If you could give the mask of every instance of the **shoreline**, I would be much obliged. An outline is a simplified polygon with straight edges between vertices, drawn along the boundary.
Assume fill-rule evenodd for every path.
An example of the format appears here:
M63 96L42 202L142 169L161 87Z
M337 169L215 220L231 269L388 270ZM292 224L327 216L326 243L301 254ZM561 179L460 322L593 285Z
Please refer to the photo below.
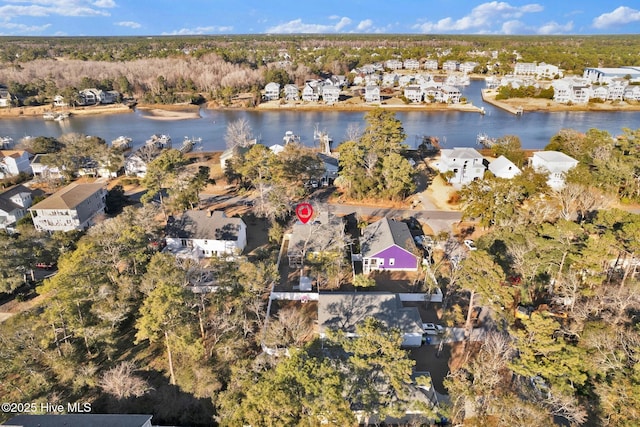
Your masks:
M503 100L496 100L495 98L498 92L494 89L481 89L481 93L483 101L496 107L516 115L517 110L521 109L522 112L545 112L549 113L562 112L640 112L640 103L629 104L627 101L607 101L599 103L591 102L587 104L573 105L560 104L548 99L532 98L514 98Z

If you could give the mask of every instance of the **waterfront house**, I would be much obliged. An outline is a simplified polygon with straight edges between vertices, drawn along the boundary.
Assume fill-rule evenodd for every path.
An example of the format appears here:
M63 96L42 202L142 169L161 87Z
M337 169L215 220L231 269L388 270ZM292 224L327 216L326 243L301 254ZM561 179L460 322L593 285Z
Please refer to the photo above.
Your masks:
M448 60L443 63L442 69L445 71L458 71L460 63L458 61L452 60Z
M0 108L4 108L9 107L11 106L11 102L13 98L11 94L8 89L4 86L0 86Z
M407 225L403 222L393 220L385 217L378 221L367 226L363 231L363 235L360 239L361 250L363 266L363 272L367 274L373 271L389 270L392 271L417 271L420 257L416 256L417 250L414 241Z
M424 62L423 67L424 69L429 70L438 70L439 64L438 65L438 60L434 59L428 59Z
M606 84L610 83L612 79L619 78L623 78L626 76L630 76L632 81L640 81L640 67L636 66L631 66L627 67L621 67L611 68L599 67L595 68L589 67L585 68L583 74L583 78L588 80L589 82L593 83L597 82Z
M198 210L187 210L178 218L170 217L167 222L166 233L166 250L179 257L198 259L206 257L217 257L239 255L245 249L247 242L246 224L241 218L233 217L227 217L223 211Z
M609 92L608 87L604 86L594 86L592 89L591 94L591 98L601 99L602 100L606 100L608 96Z
M521 174L521 171L515 164L502 155L496 159L491 162L488 167L489 171L493 173L495 177L506 179L511 179L517 175Z
M72 183L28 209L31 214L35 228L39 231L59 231L84 230L92 224L97 216L105 212L107 192L104 184L98 183L87 184L79 183Z
M536 75L537 68L537 64L535 62L533 63L529 63L519 62L515 64L514 70L514 74L517 75Z
M374 85L367 85L365 88L365 102L370 103L379 103L381 100L380 93L380 89L378 86Z
M541 79L553 79L557 76L562 77L562 72L557 66L549 64L543 62L536 65L536 78Z
M640 86L638 85L635 85L631 86L627 86L624 91L623 95L623 99L625 100L636 101L640 101Z
M416 306L404 307L398 294L382 292L350 293L332 293L320 293L318 297L318 328L320 337L325 338L329 330L344 332L347 337L356 337L356 325L361 323L368 317L372 317L382 322L386 328L399 329L403 337L402 347L420 347L422 343L423 329L419 311Z
M450 173L451 176L447 178L448 182L457 186L468 184L475 180L483 178L485 171L484 158L478 151L473 148L463 148L458 147L451 149L442 149L440 159L434 164L440 172L445 174Z
M52 154L36 154L32 160L30 164L32 172L35 177L47 179L62 179L62 174L59 168L54 166L49 166L46 161L47 158L51 158Z
M538 172L548 174L547 183L553 190L560 190L564 186L566 173L578 164L579 161L561 152L553 151L537 151L539 152L534 152L531 158L531 166Z
M68 103L67 103L62 95L55 95L53 99L53 106L56 107L67 107L68 105Z
M302 91L302 100L308 102L315 102L319 101L321 93L319 85L315 82L307 82L304 87Z
M554 90L554 101L559 103L586 104L591 97L592 88L589 82L584 79L578 78L565 78L556 80L551 83Z
M42 194L42 190L33 190L23 185L15 185L0 193L0 229L12 231L15 223L27 214L27 209L31 207L34 198Z
M460 102L461 95L461 91L457 87L453 86L443 86L440 90L436 95L436 100L439 102L451 104L458 103Z
M420 63L418 60L414 59L408 59L404 61L403 65L405 69L410 70L418 70L420 67Z
M606 98L608 100L622 100L625 90L628 85L628 80L621 78L611 79L611 82L607 86L608 92Z
M391 59L386 61L385 60L384 66L386 69L391 70L399 70L403 68L403 62L397 59Z
M275 82L269 82L265 87L265 91L264 98L268 101L278 100L280 96L280 84Z
M460 64L459 69L461 72L466 73L472 73L479 64L476 62L472 61L468 61Z
M88 88L80 91L77 101L77 104L81 106L95 105L99 102L100 98L99 90L94 88Z
M298 101L300 97L299 96L299 91L297 86L292 84L288 84L284 86L284 97L286 101Z
M322 97L325 102L330 105L335 103L339 101L340 92L340 88L336 86L332 85L324 85L322 88Z
M0 150L0 178L4 178L17 175L21 173L30 174L33 172L30 164L29 153L23 150Z
M423 93L420 87L421 86L414 85L410 85L412 86L407 86L404 90L404 97L408 99L410 102L415 103L421 103L423 99Z

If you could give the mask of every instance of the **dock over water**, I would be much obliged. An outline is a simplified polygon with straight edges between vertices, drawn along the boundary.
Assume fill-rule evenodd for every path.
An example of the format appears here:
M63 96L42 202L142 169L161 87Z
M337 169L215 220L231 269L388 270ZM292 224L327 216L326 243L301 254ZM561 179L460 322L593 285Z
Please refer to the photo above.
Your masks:
M481 89L481 94L483 101L508 112L515 115L522 115L524 110L523 111L523 107L514 107L497 101L492 97L485 95L491 89Z

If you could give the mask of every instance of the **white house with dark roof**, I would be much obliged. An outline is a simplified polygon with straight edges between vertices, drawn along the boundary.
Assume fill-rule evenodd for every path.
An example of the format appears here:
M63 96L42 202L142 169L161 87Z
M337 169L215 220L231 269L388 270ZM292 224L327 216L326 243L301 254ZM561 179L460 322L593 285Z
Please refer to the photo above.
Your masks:
M567 172L578 165L578 160L575 159L561 152L553 151L537 151L539 152L534 152L531 158L531 166L538 172L548 174L547 183L553 190L559 190L563 188L565 183L565 177Z
M404 97L406 98L413 103L421 103L423 100L423 92L420 86L415 85L411 85L404 88Z
M420 63L418 60L414 59L408 59L404 61L403 65L405 69L410 70L418 70L420 67Z
M15 223L27 214L27 210L31 207L34 197L44 193L40 190L33 190L23 185L16 185L0 193L0 229L10 230Z
M302 100L309 102L317 102L320 98L321 93L319 85L315 82L307 82L302 90Z
M326 337L328 330L336 330L343 331L347 337L356 337L356 325L363 322L367 317L372 317L380 321L388 328L397 328L402 333L403 339L402 347L420 347L422 343L423 330L421 317L417 307L404 307L398 295L391 293L365 292L358 293L320 293L318 297L318 328L321 339Z
M264 97L268 101L278 100L280 96L280 84L275 82L270 82L266 84Z
M21 173L31 174L32 172L29 155L28 151L20 150L0 150L0 178L3 178L17 175Z
M496 159L489 163L488 169L498 178L511 179L517 175L519 175L521 171L514 163L502 155Z
M297 86L293 84L288 84L284 86L284 96L285 100L290 101L297 101L300 99L299 90Z
M62 174L59 168L54 166L50 166L46 163L45 159L53 154L36 154L30 163L32 171L35 177L45 178L60 179L62 178Z
M365 102L370 103L378 103L381 101L380 90L379 86L373 85L367 85L365 88L365 92L364 99L365 97Z
M439 67L438 60L434 59L428 59L424 62L423 67L424 69L429 70L438 70L438 65Z
M237 217L227 217L223 211L193 210L187 210L178 218L170 218L167 223L166 234L167 251L179 257L197 259L218 256L232 256L240 254L247 245L247 227L243 220Z
M322 97L324 102L328 104L333 104L339 101L340 92L340 88L336 86L332 85L324 85L322 88Z
M403 222L393 220L385 217L380 220L369 225L363 230L363 235L360 239L361 250L363 266L363 272L367 274L373 271L385 270L398 271L416 271L418 268L419 257L416 255L417 249L407 224Z
M94 221L97 216L104 213L106 206L106 199L107 191L103 183L72 183L28 209L31 214L35 228L39 231L60 231L83 230L89 227Z
M442 149L440 159L435 163L435 167L442 173L453 172L452 176L448 178L448 182L454 185L463 185L468 184L477 179L482 179L486 170L483 157L478 151L473 148L462 147L458 147L451 149Z

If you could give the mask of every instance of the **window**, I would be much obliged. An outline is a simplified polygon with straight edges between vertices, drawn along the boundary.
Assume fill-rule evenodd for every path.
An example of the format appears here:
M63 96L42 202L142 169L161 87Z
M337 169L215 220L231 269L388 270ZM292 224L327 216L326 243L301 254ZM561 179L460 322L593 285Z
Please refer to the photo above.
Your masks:
M384 259L378 259L378 264L379 266L383 266L384 264Z
M393 266L395 264L395 260L394 258L390 258L389 261L389 266Z

